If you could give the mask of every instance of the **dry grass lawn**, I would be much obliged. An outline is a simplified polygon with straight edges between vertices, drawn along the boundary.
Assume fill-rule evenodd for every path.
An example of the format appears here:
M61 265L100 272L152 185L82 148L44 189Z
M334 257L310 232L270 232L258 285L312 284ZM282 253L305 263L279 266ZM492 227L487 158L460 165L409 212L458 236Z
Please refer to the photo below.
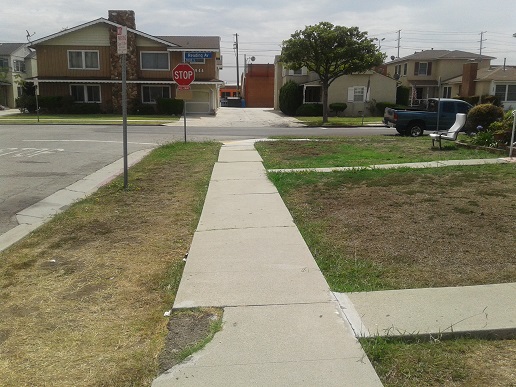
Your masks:
M148 158L130 170L130 188L126 191L122 190L120 178L91 197L73 206L18 244L0 254L0 385L7 386L110 386L149 385L158 372L158 357L164 346L168 321L162 314L171 307L182 272L184 255L188 250L198 219L211 173L220 145L214 143L172 144L158 149Z

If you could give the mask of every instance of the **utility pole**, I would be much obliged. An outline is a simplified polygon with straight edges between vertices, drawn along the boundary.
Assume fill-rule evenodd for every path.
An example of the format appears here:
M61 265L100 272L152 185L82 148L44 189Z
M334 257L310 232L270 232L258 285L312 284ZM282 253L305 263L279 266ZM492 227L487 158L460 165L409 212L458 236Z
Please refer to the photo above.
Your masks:
M238 37L238 33L236 33L235 36L235 40L234 47L236 50L236 59L237 77L237 97L240 97L240 89L239 70L239 54Z
M484 31L480 33L480 47L479 54L482 55L483 45L483 43L486 39L483 38L484 34L488 31Z
M398 30L397 47L397 58L399 58L400 52L400 46L401 34L401 30Z

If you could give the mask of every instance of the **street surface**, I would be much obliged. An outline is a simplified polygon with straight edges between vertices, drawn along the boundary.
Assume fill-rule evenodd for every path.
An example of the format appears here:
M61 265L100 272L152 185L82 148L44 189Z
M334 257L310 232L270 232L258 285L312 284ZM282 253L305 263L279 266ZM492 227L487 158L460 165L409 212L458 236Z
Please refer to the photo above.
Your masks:
M17 213L48 196L123 157L122 128L118 126L88 125L0 125L0 235L18 225L16 218ZM216 117L187 117L187 141L216 141L239 140L283 135L314 136L371 135L393 134L392 129L382 128L338 128L332 129L296 127L278 127L282 125L296 125L292 119L283 117L269 110L257 109L241 109L221 108ZM183 120L169 126L160 126L146 127L128 126L128 152L131 153L139 150L153 148L165 143L184 140Z

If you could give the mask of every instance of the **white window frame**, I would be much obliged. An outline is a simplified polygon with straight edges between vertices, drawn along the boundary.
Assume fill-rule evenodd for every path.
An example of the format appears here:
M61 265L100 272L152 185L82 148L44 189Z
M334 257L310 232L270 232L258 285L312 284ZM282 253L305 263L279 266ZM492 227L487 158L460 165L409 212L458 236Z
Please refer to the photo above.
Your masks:
M358 103L362 102L366 102L367 97L366 94L366 87L364 86L354 86L348 88L348 102ZM360 96L362 98L356 98Z
M171 98L171 89L169 85L142 85L141 88L141 99L143 104L156 104L156 100L145 101L144 98L145 94L144 92L144 88L160 88L162 89L167 88L169 92L169 97L166 98Z
M504 88L503 98L499 101L502 102L514 102L514 100L510 100L508 99L509 91L509 87L511 87L516 88L516 84L512 83L507 83L503 84L499 83L501 84L496 84L495 87L494 95L501 94L496 92L496 88L500 86Z
M288 70L288 75L291 76L302 76L307 75L307 69L304 67L300 68L302 69L295 69L297 70L289 69Z
M89 71L94 70L100 70L100 55L99 50L68 50L67 52L68 68L70 70L85 70ZM72 52L80 52L81 54L82 67L71 67L70 54ZM97 67L86 67L86 59L85 57L86 53L96 53L97 57Z
M150 71L170 71L170 55L168 51L141 51L140 54L140 68L141 70ZM167 55L167 67L166 69L154 68L144 68L143 65L143 58L144 54L158 54Z
M10 65L9 67L9 59L7 58L0 58L0 63L6 64L4 65L2 65L0 64L0 69L5 69L5 68L9 69Z
M76 103L102 103L102 92L101 85L99 84L70 84L69 86L70 96L72 96L73 98L72 87L83 87L84 99L86 100L82 101L73 101ZM90 100L88 92L88 87L97 87L99 92L99 99L98 101L94 101Z
M25 66L25 62L22 60L13 60L13 72L18 72L25 73L26 71Z

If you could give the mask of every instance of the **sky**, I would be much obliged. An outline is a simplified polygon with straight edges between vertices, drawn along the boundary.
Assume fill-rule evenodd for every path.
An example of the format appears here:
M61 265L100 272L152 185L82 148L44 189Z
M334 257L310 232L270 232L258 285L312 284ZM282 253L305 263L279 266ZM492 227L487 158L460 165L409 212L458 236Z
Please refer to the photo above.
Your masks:
M359 2L355 0L263 0L259 1L211 0L179 1L175 0L84 0L80 1L68 0L5 0L0 11L0 42L26 42L28 32L33 40L103 17L107 19L108 9L130 9L135 11L137 29L151 35L191 35L220 36L224 67L219 77L228 83L236 83L237 74L236 57L234 47L237 33L239 52L239 72L243 71L244 57L249 64L251 56L255 58L254 63L274 63L274 56L280 54L282 41L286 40L296 31L323 21L347 27L355 26L379 43L381 51L387 55L387 63L391 56L406 56L425 49L436 49L461 50L479 54L481 46L483 54L497 58L491 64L503 64L505 58L508 65L516 65L516 8L515 0L499 0L495 2L464 0L403 0L391 1L367 0Z

